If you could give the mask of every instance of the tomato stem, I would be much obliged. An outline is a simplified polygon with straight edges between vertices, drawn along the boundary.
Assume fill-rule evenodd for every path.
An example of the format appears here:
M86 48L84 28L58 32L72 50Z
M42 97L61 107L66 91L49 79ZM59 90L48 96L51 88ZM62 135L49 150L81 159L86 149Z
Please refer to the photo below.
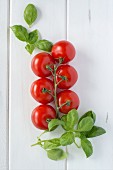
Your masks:
M71 101L69 100L64 103L59 107L58 106L59 109L66 105L69 106L70 106Z
M57 88L56 77L56 73L57 67L58 66L54 65L54 99L56 111L57 118L59 118L59 110L57 102Z

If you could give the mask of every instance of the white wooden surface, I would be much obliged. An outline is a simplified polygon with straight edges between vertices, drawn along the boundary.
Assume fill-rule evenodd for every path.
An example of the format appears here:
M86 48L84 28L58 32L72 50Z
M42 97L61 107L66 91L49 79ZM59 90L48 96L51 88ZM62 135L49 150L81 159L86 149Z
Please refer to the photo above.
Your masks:
M10 90L8 93L8 77L9 73L6 71L8 70L9 42L8 38L9 34L7 30L9 19L11 20L10 25L21 24L27 27L27 26L23 18L23 11L25 7L30 1L16 0L10 0L10 15L8 15L9 7L8 1L4 0L0 0L0 26L0 42L1 46L0 55L1 59L0 66L0 76L1 80L0 87L0 160L0 170L6 170L8 166L8 162L7 158L8 152L8 94L10 94L9 106L10 108L9 125L9 169L12 170L77 170L113 170L113 112L113 103L112 105L113 97L113 75L112 77L113 69L113 16L113 0L42 0L33 0L29 3L33 3L38 7L39 13L39 18L31 29L39 29L43 37L52 41L55 42L61 39L67 39L75 45L77 52L76 58L70 63L78 70L79 76L79 82L72 88L76 91L80 97L81 104L79 110L80 114L92 108L97 113L97 124L103 127L107 130L107 134L92 140L94 148L94 153L92 157L88 159L86 159L82 150L78 150L74 145L68 146L69 155L68 159L64 161L55 162L48 159L44 151L38 147L31 148L30 145L34 142L40 131L35 129L30 122L30 115L33 108L37 106L37 103L31 98L29 90L30 84L37 78L32 72L30 68L30 62L33 56L37 51L30 57L24 48L24 44L17 40L11 32L10 39L10 86ZM52 137L53 134L49 136Z
M9 47L8 49L9 38L9 34L8 27L9 23L8 16L9 10L8 5L8 1L6 0L2 1L0 1L0 170L6 170L8 166L8 55Z

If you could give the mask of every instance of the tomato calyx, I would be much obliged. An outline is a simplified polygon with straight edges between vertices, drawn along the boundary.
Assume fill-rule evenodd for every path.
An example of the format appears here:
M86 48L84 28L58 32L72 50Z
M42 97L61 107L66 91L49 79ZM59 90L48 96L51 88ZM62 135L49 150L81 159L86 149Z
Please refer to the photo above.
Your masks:
M71 102L72 101L68 100L60 106L58 107L59 109L66 105L66 106L70 106Z

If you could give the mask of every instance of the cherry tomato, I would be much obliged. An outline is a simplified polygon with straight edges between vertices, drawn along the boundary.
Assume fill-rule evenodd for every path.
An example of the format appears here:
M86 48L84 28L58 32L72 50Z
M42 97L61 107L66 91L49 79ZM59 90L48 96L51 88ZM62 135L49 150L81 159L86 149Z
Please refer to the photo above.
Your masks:
M63 60L62 64L63 63L66 63L70 61L75 57L76 53L76 51L74 47L70 42L63 40L61 41L60 41L54 44L52 48L52 55L57 62L59 62L59 58L62 58Z
M57 74L56 79L57 84L59 81L58 88L63 89L67 89L73 86L76 82L78 78L78 76L77 71L74 69L75 68L69 65L62 65L58 67L56 74L56 76Z
M47 78L42 78L40 79L39 79L33 82L31 86L31 94L34 99L39 102L43 104L46 104L53 101L53 95L52 97L54 90L53 82L49 79Z
M31 117L32 122L36 128L38 128L44 130L48 129L48 121L52 119L56 118L56 113L53 107L49 105L41 105L37 107L33 110Z
M65 114L67 114L70 110L75 108L76 110L79 106L79 100L78 95L74 92L70 90L65 90L61 92L58 94L58 106L62 108L60 108L60 112L61 112Z
M52 68L53 68L54 60L53 58L50 54L43 52L41 53L40 53L34 56L34 58L33 58L31 63L31 67L35 75L39 76L40 77L47 77L51 75L51 71L46 68L49 66Z

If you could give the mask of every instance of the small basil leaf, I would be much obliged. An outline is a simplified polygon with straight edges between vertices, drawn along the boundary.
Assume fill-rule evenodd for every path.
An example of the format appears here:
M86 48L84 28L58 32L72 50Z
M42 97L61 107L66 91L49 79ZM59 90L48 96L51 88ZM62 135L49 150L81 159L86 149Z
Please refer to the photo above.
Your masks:
M35 46L32 44L27 44L25 47L26 50L31 54L32 54L33 50L34 52Z
M51 51L53 45L52 42L51 42L47 40L41 40L37 41L35 45L38 49L49 52Z
M67 132L63 134L60 138L60 144L63 146L69 145L73 143L74 141L74 136L73 132Z
M68 112L67 117L67 122L69 129L73 129L75 125L78 121L78 113L76 109L72 109L72 110Z
M87 112L82 116L81 117L79 120L79 122L84 118L88 116L92 118L94 120L94 124L96 119L96 115L93 111L89 111Z
M86 133L86 137L89 138L91 138L99 136L104 134L105 133L107 132L102 128L101 127L93 126L93 127L90 131Z
M15 25L11 27L12 30L15 35L20 41L24 41L27 42L29 37L29 35L26 28L20 25Z
M93 148L91 143L87 138L83 138L82 140L81 138L81 143L82 149L83 149L85 153L87 158L91 156L93 152Z
M36 19L37 17L37 11L36 7L32 4L28 4L24 11L24 19L29 26L31 26Z
M69 130L73 129L75 125L78 121L78 111L77 113L76 109L71 109L73 110L69 111L67 115L62 116L62 118L61 118L65 123L62 127L66 130L68 131Z
M65 123L61 120L57 119L53 119L49 122L48 127L50 132L53 128L54 128L59 125L63 125Z
M62 150L63 149L57 148L56 149L48 150L47 153L48 158L52 160L57 160L55 161L59 160L62 160L66 158L67 158L67 153Z
M60 139L59 138L55 138L44 142L44 149L54 149L60 146L61 144L60 143Z
M94 122L92 118L90 117L86 117L84 118L80 121L78 125L78 129L77 130L81 132L86 131L90 131L92 128L94 124Z
M38 30L35 30L29 33L28 43L30 44L34 44L38 39Z
M67 115L63 115L61 119L64 123L62 126L64 130L68 131L69 129L68 130L67 119Z

